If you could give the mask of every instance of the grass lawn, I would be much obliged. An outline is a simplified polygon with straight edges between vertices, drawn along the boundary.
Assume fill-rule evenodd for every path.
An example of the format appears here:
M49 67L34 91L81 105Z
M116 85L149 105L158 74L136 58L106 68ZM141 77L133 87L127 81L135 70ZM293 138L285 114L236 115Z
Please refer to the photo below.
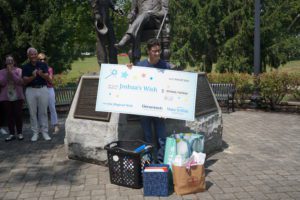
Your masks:
M74 61L72 65L72 69L70 71L64 72L61 76L67 83L68 81L69 80L74 80L84 74L89 73L95 72L99 73L100 68L99 67L96 56L91 56L93 57L88 57ZM279 67L279 70L291 73L300 73L300 60L296 61L291 61L286 64L286 65ZM129 61L128 57L119 56L118 59L119 64L124 64L129 63ZM187 71L194 71L194 69L187 69Z
M72 69L63 73L61 76L62 79L71 80L75 80L82 75L87 73L91 73L95 72L99 73L100 68L98 64L96 56L91 56L93 57L85 57L87 58L77 60L72 63ZM123 57L119 56L118 59L119 64L124 64L129 63L129 61L128 57Z
M279 70L291 73L300 73L300 60L296 60L298 61L291 61L286 64L287 65L281 66L279 68Z

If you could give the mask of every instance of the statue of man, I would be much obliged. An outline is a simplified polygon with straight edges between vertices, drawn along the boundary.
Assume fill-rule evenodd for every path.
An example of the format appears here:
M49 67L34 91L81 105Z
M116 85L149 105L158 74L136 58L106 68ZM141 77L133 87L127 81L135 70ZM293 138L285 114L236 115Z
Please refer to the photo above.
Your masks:
M125 34L119 43L115 44L115 47L120 48L126 45L129 41L133 42L133 57L140 57L140 50L139 52L141 32L144 29L155 29L159 28L162 22L163 17L168 13L168 0L132 0L131 11L128 16L129 23L129 27ZM135 56L134 54L139 54Z
M110 19L109 12L109 8L113 10L115 12L122 15L124 14L123 11L116 7L112 1L113 0L90 0L90 1L93 11L95 18L95 26L97 34L97 43L96 47L97 57L99 65L101 65L101 63L112 63L117 64L117 50L115 46L114 47L115 40L115 36L112 23Z

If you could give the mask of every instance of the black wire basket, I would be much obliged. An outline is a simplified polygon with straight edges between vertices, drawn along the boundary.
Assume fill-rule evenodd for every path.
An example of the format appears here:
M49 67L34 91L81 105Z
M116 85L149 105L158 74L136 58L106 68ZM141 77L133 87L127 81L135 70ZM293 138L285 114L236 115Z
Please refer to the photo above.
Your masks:
M136 140L132 141L118 141L112 142L103 147L107 150L108 164L110 176L110 180L112 184L138 189L143 187L142 172L144 168L145 164L150 164L152 161L152 152L153 148L152 144L150 144L140 140ZM140 147L145 147L137 151L136 150Z

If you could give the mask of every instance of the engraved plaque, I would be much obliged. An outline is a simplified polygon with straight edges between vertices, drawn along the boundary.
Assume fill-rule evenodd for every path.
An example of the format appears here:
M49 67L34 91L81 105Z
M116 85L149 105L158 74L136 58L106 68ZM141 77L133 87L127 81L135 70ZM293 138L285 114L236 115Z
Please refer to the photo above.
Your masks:
M204 73L202 74L198 74L197 89L196 101L195 114L196 117L202 115L217 111L217 106L213 96L213 94L210 88L208 80L205 74Z
M96 99L97 95L99 78L97 77L83 77L81 81L81 86L79 92L78 100L76 106L74 114L74 118L89 119L91 120L108 121L110 120L111 113L105 112L101 112L95 111L96 103Z

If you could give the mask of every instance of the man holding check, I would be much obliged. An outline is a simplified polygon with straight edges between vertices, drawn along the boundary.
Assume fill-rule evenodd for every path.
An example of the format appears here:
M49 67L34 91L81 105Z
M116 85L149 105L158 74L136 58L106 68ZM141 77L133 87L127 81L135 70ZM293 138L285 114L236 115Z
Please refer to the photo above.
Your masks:
M165 119L163 118L154 117L146 116L141 116L141 124L144 134L145 141L149 143L152 143L152 123L154 124L155 134L156 132L158 146L157 155L158 162L163 162L164 155L164 151L166 136ZM160 43L158 39L150 39L147 43L147 48L148 58L144 60L137 63L136 65L139 66L156 68L161 69L170 69L170 66L171 67L169 63L165 61L160 59L161 48ZM132 64L128 64L127 67L131 69L132 68Z

